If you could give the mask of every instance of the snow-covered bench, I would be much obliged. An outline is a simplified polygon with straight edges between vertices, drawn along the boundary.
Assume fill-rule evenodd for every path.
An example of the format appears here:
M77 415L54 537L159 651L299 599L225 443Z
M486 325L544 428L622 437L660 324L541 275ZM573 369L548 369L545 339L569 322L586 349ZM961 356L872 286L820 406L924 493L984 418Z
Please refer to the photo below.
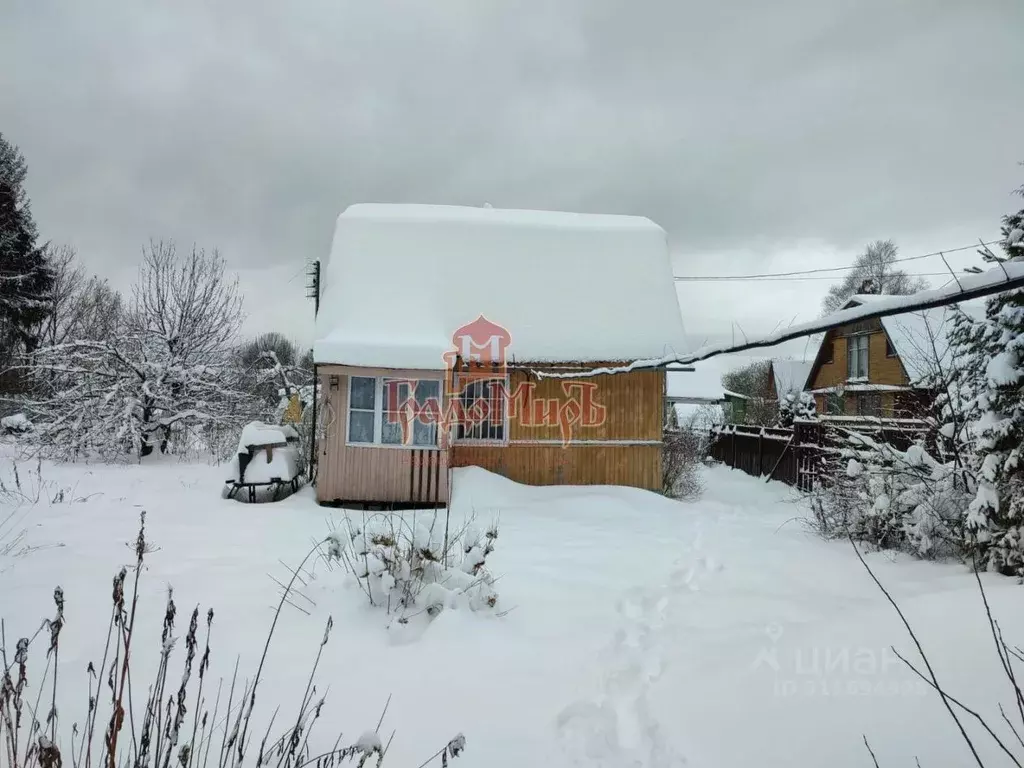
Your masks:
M235 498L240 491L245 490L249 502L256 502L259 489L271 490L271 500L277 500L286 488L294 492L300 487L302 479L297 432L290 426L269 425L253 421L243 429L236 455L232 461L232 475L226 481L224 497Z

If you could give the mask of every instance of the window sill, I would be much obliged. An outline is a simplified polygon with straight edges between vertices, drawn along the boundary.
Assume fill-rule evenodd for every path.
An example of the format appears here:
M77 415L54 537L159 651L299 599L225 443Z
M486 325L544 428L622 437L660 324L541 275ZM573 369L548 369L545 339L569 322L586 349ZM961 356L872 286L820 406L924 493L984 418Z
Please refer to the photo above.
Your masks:
M394 450L394 449L403 450L419 450L438 451L442 450L438 445L429 445L370 443L350 442L346 442L344 446L355 448L376 448Z

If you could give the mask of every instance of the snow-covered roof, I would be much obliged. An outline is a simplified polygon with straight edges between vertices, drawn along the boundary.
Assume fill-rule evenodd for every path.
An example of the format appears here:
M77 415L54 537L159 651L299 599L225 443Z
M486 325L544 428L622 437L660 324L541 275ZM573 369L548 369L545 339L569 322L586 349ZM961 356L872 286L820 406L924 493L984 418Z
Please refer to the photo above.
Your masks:
M693 371L679 370L682 366L668 366L666 374L666 395L671 399L684 399L694 403L707 402L724 402L727 396L744 399L746 396L731 392L724 387L722 380L725 374L744 367L756 361L756 358L726 356L692 364Z
M957 307L975 317L984 316L984 301L973 301L954 305L889 316L881 318L881 323L913 386L921 385L933 374L948 367L951 361L949 333L953 328L952 320ZM854 295L845 306L857 306L887 298L880 295Z
M439 370L454 332L480 316L507 329L512 339L506 354L517 361L624 361L688 351L664 229L642 217L425 205L360 204L349 207L338 218L330 255L321 272L321 299L313 352L317 363Z
M813 366L813 362L775 359L772 362L773 375L777 398L781 399L787 394L803 391Z

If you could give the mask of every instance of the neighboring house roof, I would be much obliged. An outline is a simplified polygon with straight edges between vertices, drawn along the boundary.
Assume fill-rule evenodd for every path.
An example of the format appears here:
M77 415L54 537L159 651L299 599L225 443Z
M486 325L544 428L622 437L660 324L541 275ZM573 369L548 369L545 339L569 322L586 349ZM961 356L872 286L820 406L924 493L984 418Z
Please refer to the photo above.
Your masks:
M966 302L959 305L936 308L881 318L882 326L903 366L911 385L924 386L930 376L948 367L952 361L949 334L953 326L952 319L957 307L975 317L984 314L984 302ZM867 304L887 297L879 295L854 295L843 308Z
M426 205L359 204L348 207L338 218L329 260L323 264L320 309L315 329L314 358L319 363L439 370L455 331L480 316L510 331L509 358L525 362L620 361L653 358L688 350L664 229L643 217Z
M772 365L774 382L777 398L781 401L786 394L800 392L804 390L814 362L774 359Z
M668 366L666 376L666 394L669 400L694 404L707 403L722 403L729 397L747 399L743 396L726 390L722 383L723 375L753 361L749 357L738 360L734 357L726 356L695 363L690 366L693 370L679 370L680 366Z

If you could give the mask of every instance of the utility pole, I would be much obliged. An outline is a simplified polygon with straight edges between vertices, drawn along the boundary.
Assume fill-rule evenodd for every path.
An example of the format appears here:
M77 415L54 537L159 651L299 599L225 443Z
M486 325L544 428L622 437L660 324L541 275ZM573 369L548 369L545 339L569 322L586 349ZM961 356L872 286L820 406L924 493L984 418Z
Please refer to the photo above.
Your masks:
M320 260L314 260L309 266L307 270L307 298L313 299L314 303L314 316L318 315L320 300L320 286L321 264Z

